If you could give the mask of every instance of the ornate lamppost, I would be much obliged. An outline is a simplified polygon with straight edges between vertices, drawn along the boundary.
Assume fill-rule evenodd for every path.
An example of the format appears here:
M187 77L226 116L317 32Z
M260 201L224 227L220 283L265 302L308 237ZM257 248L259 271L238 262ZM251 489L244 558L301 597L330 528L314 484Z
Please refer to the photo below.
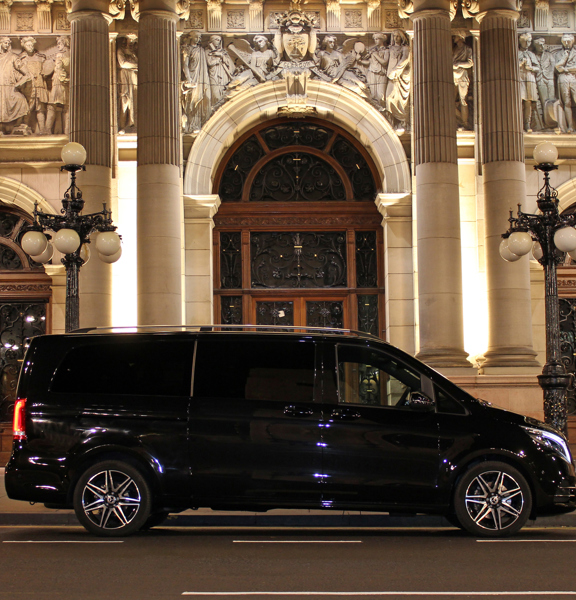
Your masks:
M514 262L531 251L534 258L544 267L545 279L546 355L547 361L541 374L538 378L544 394L544 409L545 421L567 435L567 389L571 381L572 375L566 371L561 354L558 293L556 267L564 262L566 252L576 260L576 215L560 215L558 208L559 201L557 192L550 184L550 172L559 168L554 164L559 154L556 148L551 142L544 142L537 145L534 151L535 169L544 173L544 184L538 193L537 202L539 214L523 213L519 204L516 218L510 213L510 228L503 236L500 246L500 255L507 261Z
M66 293L65 330L68 332L79 328L79 269L89 260L90 252L87 246L91 241L90 237L94 232L98 232L95 243L99 258L105 263L115 263L121 256L121 241L112 222L111 211L107 209L104 202L102 212L81 215L84 205L82 193L76 185L76 172L85 170L86 151L79 143L71 142L62 149L62 159L65 164L60 170L70 172L70 185L65 194L62 203L61 215L48 214L39 210L36 203L34 211L34 223L26 226L20 242L23 249L34 261L43 264L49 262L53 255L54 247L65 256L61 259L66 271ZM54 237L45 233L48 231L54 232Z

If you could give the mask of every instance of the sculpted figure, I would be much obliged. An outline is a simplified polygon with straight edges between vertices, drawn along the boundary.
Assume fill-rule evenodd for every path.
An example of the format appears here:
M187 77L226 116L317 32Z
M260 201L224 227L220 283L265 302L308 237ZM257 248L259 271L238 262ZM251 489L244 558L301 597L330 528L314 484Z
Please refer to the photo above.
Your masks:
M556 62L555 69L558 74L558 85L560 97L564 110L568 132L574 132L572 108L573 102L576 98L576 51L574 48L574 36L571 34L564 34L561 41L563 48L556 56Z
M386 45L388 39L386 35L382 33L374 33L373 38L375 45L369 49L369 54L367 70L367 81L370 92L373 99L383 106L385 102L386 89L388 80L387 71L390 56L390 52Z
M370 90L366 84L353 69L360 57L359 53L353 48L346 56L336 48L336 36L332 35L328 35L323 38L320 49L316 54L315 61L320 70L325 73L332 83L337 83L353 91L366 98L370 98Z
M228 92L238 92L263 82L272 77L280 61L280 56L276 48L271 45L267 38L263 35L256 35L253 40L253 49L243 40L237 40L234 44L230 44L228 49L235 58L240 69L242 69L240 73L233 78L228 87Z
M456 90L456 96L458 104L457 113L457 118L461 126L466 129L470 129L469 120L469 111L467 99L470 81L468 71L473 67L472 50L465 42L465 35L462 33L458 33L453 36L453 70L454 82Z
M138 73L137 42L136 35L129 35L118 39L117 56L117 61L119 69L119 86L120 104L119 125L120 133L136 128Z
M392 43L389 48L390 52L390 56L387 73L388 79L386 94L386 109L390 116L393 124L400 130L404 130L409 122L409 99L411 74L410 67L410 51L408 39L405 33L400 30L395 30L392 36Z
M55 57L54 71L52 77L52 86L49 94L46 127L49 133L55 133L54 129L57 115L60 115L62 124L61 130L67 134L69 131L69 122L68 118L69 110L70 54L69 48L70 46L70 39L66 36L62 36L57 39L57 45L58 51Z
M523 113L524 129L528 132L532 132L532 119L533 115L536 111L536 104L538 100L538 92L536 82L536 74L540 69L537 59L533 53L528 49L532 42L532 37L530 33L524 33L519 36L519 60L520 76L521 94Z
M183 41L181 51L182 68L184 79L182 85L183 96L182 101L184 128L184 133L190 134L198 132L205 121L209 118L211 110L211 91L205 50L200 44L201 34L193 30Z
M16 54L11 51L11 41L9 37L4 36L0 38L0 125L3 133L10 133L14 127L19 127L28 113L28 103L26 98L20 90L21 86L29 80L21 67L20 62Z
M19 39L24 49L19 56L21 62L22 68L30 79L29 83L22 88L28 102L29 112L27 119L27 123L33 132L41 134L50 133L47 129L46 124L47 105L49 98L45 78L44 65L46 61L46 54L39 53L35 48L37 42L34 37L28 36Z
M540 70L535 73L539 97L543 111L546 105L546 101L555 99L556 95L554 87L554 70L555 66L554 55L549 50L545 50L545 38L538 38L533 41L534 53L539 63Z
M235 68L233 61L227 51L223 48L222 39L219 35L211 35L210 42L206 50L206 59L208 65L212 104L215 105L224 98L226 87L232 79Z

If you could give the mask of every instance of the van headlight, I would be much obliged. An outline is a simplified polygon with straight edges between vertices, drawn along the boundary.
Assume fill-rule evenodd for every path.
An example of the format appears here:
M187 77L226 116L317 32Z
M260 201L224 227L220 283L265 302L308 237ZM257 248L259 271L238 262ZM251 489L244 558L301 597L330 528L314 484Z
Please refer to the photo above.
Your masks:
M530 436L534 441L549 450L559 455L567 462L571 464L572 463L572 459L570 451L564 438L560 435L550 432L550 431L527 427L522 427Z

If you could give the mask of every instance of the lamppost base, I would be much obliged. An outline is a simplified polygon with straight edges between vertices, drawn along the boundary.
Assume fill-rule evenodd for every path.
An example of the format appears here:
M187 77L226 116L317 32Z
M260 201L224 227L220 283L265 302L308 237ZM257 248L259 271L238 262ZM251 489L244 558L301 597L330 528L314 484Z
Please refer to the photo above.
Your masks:
M568 436L567 425L567 389L571 383L572 379L572 374L566 372L564 365L559 362L549 362L544 366L542 374L538 376L539 383L543 390L544 396L544 410L545 422L551 425L563 433L566 437Z

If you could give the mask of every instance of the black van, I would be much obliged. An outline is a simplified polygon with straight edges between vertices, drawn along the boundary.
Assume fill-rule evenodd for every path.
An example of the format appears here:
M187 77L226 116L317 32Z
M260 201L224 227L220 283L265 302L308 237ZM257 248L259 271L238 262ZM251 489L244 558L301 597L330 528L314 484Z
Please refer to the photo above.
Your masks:
M33 338L24 360L15 405L13 451L6 468L5 483L9 498L43 503L52 508L73 507L81 523L93 534L120 537L161 523L169 513L196 507L232 510L264 511L272 508L336 509L438 514L477 536L497 537L516 533L529 519L576 509L576 477L565 437L540 421L491 407L476 399L427 366L384 341L361 333L341 330L212 326L126 332L94 330Z

